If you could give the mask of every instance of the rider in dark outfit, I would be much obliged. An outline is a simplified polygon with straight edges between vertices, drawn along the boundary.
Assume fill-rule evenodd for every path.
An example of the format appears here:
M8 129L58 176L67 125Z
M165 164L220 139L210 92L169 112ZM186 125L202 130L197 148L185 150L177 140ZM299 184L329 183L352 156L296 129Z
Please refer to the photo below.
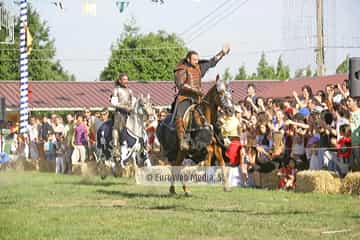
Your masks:
M178 90L178 93L175 100L175 111L177 111L172 114L175 114L175 120L177 136L179 140L179 146L180 150L184 151L189 149L189 145L184 139L185 132L183 120L183 115L192 103L199 103L202 95L201 88L201 80L208 70L216 65L225 55L229 53L230 49L228 45L225 45L221 51L209 60L199 60L199 56L197 52L193 51L188 51L186 58L181 60L176 66L174 70L175 83Z

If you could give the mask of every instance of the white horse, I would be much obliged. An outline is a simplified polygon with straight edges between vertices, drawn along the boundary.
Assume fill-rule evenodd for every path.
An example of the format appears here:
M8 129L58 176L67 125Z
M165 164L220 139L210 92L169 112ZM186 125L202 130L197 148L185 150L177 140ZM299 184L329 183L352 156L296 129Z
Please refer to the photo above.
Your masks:
M150 96L144 97L142 95L136 99L133 98L133 105L132 107L133 111L128 117L126 125L126 129L121 134L121 140L120 144L121 150L121 155L120 164L123 168L130 163L131 163L135 169L139 165L147 166L151 166L151 162L148 156L146 148L147 144L147 135L145 129L145 122L149 115L153 113L153 109L152 104L150 100Z
M132 98L132 111L127 120L126 127L120 134L120 140L121 156L118 158L114 158L112 151L112 145L111 134L108 139L104 136L104 132L101 132L99 140L102 146L99 150L97 154L94 154L98 164L98 170L100 173L102 180L107 176L107 166L111 168L114 176L117 176L117 170L118 163L123 170L127 165L131 165L135 169L139 166L151 166L151 162L146 151L147 139L145 128L145 122L149 115L154 112L149 94L145 99L141 94L140 98ZM107 150L108 156L106 157L105 151Z

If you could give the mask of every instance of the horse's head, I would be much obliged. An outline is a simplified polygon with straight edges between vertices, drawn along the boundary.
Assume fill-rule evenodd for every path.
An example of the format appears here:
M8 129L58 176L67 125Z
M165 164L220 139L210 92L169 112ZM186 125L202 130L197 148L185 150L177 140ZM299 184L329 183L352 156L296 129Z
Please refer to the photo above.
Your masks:
M137 114L148 117L150 115L154 113L154 109L150 99L150 95L148 93L147 97L145 97L142 95L140 95L140 97L137 102L136 107Z
M218 76L217 74L216 81L216 98L215 96L216 105L221 107L225 112L228 112L232 110L233 108L232 94L232 90L230 87L229 81L227 80L220 80L219 74Z

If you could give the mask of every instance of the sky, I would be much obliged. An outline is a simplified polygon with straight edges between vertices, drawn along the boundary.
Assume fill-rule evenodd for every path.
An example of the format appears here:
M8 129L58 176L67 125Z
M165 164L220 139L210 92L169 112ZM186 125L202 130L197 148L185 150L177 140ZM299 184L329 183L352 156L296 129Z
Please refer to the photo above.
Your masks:
M53 4L53 0L29 0L37 10L50 29L50 35L54 38L57 52L56 57L68 72L74 74L78 81L93 81L99 79L100 74L106 65L111 54L110 49L111 45L117 41L123 29L123 24L134 18L142 34L164 30L169 33L176 33L184 40L188 48L199 52L200 56L206 58L214 55L221 49L224 43L228 43L232 46L230 54L205 76L205 80L213 79L217 73L222 74L228 67L233 75L243 63L249 73L255 71L262 51L264 51L270 64L275 65L279 54L283 55L285 63L290 65L291 70L310 64L315 69L315 62L314 51L310 48L316 42L313 37L317 32L314 24L315 12L314 0L164 0L165 4L155 3L150 0L129 0L129 5L121 14L116 5L117 0L62 0L65 8L63 12ZM355 56L360 56L360 48L344 48L350 46L360 46L360 27L355 25L360 21L360 17L357 11L360 7L360 0L325 0L326 43L334 47L343 46L326 50L327 74L333 74L336 66L346 55ZM87 16L82 13L82 5L86 2L96 4L96 16Z

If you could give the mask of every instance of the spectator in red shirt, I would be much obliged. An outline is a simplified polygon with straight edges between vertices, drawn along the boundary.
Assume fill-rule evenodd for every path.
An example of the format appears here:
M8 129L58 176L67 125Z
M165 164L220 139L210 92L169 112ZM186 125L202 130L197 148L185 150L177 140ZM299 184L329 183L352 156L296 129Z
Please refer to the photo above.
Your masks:
M338 160L342 162L343 163L349 164L350 160L351 152L351 141L352 143L351 136L351 130L350 125L346 124L345 124L341 126L340 127L340 133L341 137L338 141L336 147L337 145L338 150L337 154Z
M337 142L336 146L338 150L337 153L337 164L339 168L340 176L343 177L347 174L349 165L350 163L350 159L352 150L351 146L352 146L351 132L351 128L349 124L345 124L340 126L340 133L341 137Z
M290 159L288 165L281 168L279 170L277 175L279 176L279 183L278 185L279 189L290 190L295 189L295 179L297 170L295 166L295 161L294 159Z

